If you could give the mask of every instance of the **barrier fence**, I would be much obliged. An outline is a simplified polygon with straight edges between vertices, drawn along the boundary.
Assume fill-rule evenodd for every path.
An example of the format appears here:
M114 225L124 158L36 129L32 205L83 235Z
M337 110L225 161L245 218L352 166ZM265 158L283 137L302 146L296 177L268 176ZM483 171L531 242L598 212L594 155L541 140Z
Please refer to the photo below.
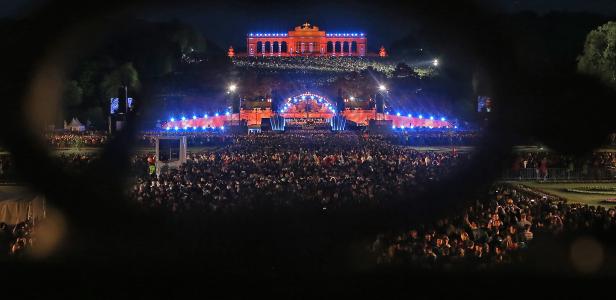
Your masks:
M605 167L601 168L590 168L578 169L556 168L548 168L547 172L542 174L541 170L534 168L523 168L519 170L505 170L502 176L504 180L538 180L551 181L574 180L616 180L616 168L610 168Z

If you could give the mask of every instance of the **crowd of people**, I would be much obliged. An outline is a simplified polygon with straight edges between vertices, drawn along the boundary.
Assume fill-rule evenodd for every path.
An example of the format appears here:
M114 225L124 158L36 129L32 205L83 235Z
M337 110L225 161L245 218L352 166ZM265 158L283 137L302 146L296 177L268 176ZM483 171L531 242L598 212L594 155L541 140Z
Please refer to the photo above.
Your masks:
M156 138L162 136L185 136L186 138L188 147L203 147L222 146L230 144L236 139L236 135L218 132L193 131L175 132L163 132L157 131L155 132L143 132L137 140L137 145L141 146L154 147L156 142Z
M520 255L538 235L556 235L564 233L579 232L612 231L616 230L616 209L576 204L568 204L560 199L521 187L499 186L490 195L488 201L478 201L456 216L440 219L431 224L421 224L402 233L388 235L382 234L377 237L371 248L379 264L409 264L424 268L446 268L458 266L471 266L477 268L517 262L521 257Z
M413 131L400 131L387 137L392 143L401 145L414 146L448 146L452 145L459 146L470 146L475 145L480 137L479 133L475 131L463 131L441 130L417 130Z
M393 145L381 137L369 137L354 133L335 134L319 131L278 134L262 134L237 137L231 144L219 149L198 151L190 154L187 162L178 169L163 170L159 176L141 175L133 188L132 197L147 207L165 207L173 211L200 209L206 211L224 211L259 207L263 205L291 207L308 207L326 210L348 205L376 205L385 199L399 196L409 189L421 189L424 183L438 180L456 168L469 155L449 152L419 152L406 147ZM136 161L145 161L145 156Z
M34 228L33 222L29 221L25 221L15 225L11 225L4 223L0 223L0 260L10 257L22 257L32 246L36 241L33 228Z
M561 179L573 178L598 179L612 179L616 178L616 152L606 152L596 151L582 157L576 157L572 155L568 155L551 152L539 151L541 152L522 152L517 155L511 167L511 172L506 177L514 178L516 177L520 178L533 177L545 180L551 177L562 177ZM558 171L558 174L550 174L550 169L554 172Z
M186 163L176 169L161 169L158 176L150 172L148 159L153 153L135 155L131 163L135 179L129 193L131 199L147 209L163 210L175 213L190 212L209 213L281 207L314 210L333 210L345 207L374 207L384 202L422 189L426 183L440 180L465 163L471 154L452 151L418 151L406 146L421 138L421 145L438 145L456 139L461 145L478 137L473 133L423 132L421 137L410 134L384 135L369 135L356 132L335 133L315 130L298 130L283 133L263 133L241 136L202 132L187 133L189 146L216 146L190 152ZM568 204L559 199L520 187L496 186L488 199L477 201L458 215L440 219L432 224L419 224L402 233L380 234L370 248L379 264L410 264L429 268L468 265L479 267L515 262L536 236L580 230L616 230L616 210L576 204ZM611 152L595 152L581 159L549 152L519 153L513 168L537 169L542 176L550 168L616 167L616 155ZM0 255L21 256L34 242L31 222L15 225L0 224ZM78 170L92 163L96 157L88 154L64 154L57 156L65 167ZM0 156L0 180L10 173L12 162L8 156ZM139 143L152 146L154 133L141 134ZM72 140L66 135L56 135L55 140ZM69 135L89 139L92 135Z
M379 57L359 57L341 56L311 57L266 56L262 57L237 57L232 60L236 66L244 68L252 68L262 70L274 70L295 71L299 73L311 73L315 72L338 73L359 72L370 67L377 71L387 75L388 77L392 75L395 70L396 64L389 61L385 61Z
M89 131L83 132L69 132L63 131L61 132L49 132L44 135L47 141L49 146L56 148L84 147L99 147L104 145L110 137L106 133L102 132Z

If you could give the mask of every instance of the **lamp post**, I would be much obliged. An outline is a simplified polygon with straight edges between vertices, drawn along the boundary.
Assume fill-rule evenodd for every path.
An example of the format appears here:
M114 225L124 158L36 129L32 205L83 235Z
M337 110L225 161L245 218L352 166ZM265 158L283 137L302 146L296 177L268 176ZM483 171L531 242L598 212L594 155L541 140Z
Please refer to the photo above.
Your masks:
M231 98L235 101L235 93L237 89L237 85L232 83L228 87L227 93L230 94L231 94ZM240 101L238 109L238 124L241 119L241 98L238 100ZM233 108L233 105L232 106Z
M376 113L375 119L380 120L383 112L379 115L378 110L379 112L379 101L381 102L381 106L384 106L384 98L388 91L386 86L383 84L379 84L378 89L378 94L375 95L375 115Z

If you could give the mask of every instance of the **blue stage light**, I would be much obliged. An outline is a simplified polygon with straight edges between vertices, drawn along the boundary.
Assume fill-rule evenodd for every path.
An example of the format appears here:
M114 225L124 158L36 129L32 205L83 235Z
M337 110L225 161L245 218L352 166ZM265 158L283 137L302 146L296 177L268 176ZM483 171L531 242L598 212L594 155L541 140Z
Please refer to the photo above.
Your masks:
M420 114L418 117L420 118L418 119L423 119L423 115Z
M446 118L445 117L441 117L441 121L446 121Z
M397 116L401 116L401 115L398 111L396 114Z
M208 115L206 114L205 113L204 118L208 118Z
M170 130L171 129L168 125L166 128L166 130Z
M187 119L185 117L181 117L182 122L183 121Z
M411 118L413 116L410 114L408 114L408 117Z
M396 129L396 126L394 125L393 124L392 129Z
M197 117L193 115L192 120L193 118L193 120L197 118Z
M202 126L202 129L205 130L206 128L206 126Z
M195 126L193 126L193 130L196 130L198 128Z
M173 117L169 120L172 122L176 121L175 120Z
M430 116L430 120L434 120L434 117L432 116Z
M177 131L179 129L178 126L175 126L174 129L175 130Z
M223 126L221 126L220 129L223 130L226 128Z
M215 116L218 117L219 115L219 113L215 113Z
M225 115L228 116L231 114L228 112L226 112Z

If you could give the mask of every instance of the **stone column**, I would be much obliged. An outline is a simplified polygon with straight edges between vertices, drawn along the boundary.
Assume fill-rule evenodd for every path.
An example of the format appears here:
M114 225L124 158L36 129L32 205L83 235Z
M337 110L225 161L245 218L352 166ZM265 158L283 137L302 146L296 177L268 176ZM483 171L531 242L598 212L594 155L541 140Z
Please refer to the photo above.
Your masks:
M282 42L280 41L278 41L278 53L280 56L282 52L282 48L281 46Z
M266 51L265 45L265 41L261 41L262 43L262 53L260 54L265 55Z
M274 52L274 50L273 41L270 41L270 52L272 56Z

